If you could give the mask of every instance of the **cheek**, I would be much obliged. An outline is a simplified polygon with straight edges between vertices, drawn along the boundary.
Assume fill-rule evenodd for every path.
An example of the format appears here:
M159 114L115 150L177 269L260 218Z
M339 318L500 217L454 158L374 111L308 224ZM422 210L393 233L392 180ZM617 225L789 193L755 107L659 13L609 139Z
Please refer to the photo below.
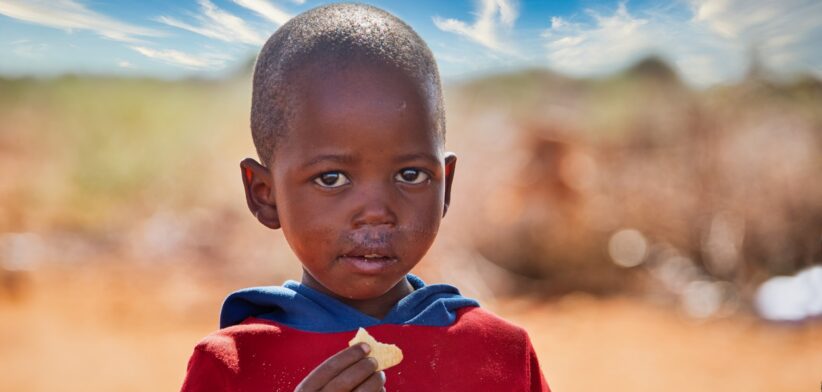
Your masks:
M434 222L423 223L411 226L408 227L408 238L412 244L428 244L432 243L438 232L439 221L432 221Z
M409 241L416 248L424 248L423 253L433 242L438 232L442 217L444 194L442 187L439 187L436 191L428 194L424 197L419 197L415 198L404 208L405 216L404 222L406 222L404 230Z
M293 195L292 199L285 201L282 205L288 205L288 209L280 209L279 211L283 233L291 247L300 259L308 262L325 257L329 247L336 242L339 229L336 225L337 217L333 217L334 209L329 210L299 195Z
M337 232L330 228L321 226L304 225L296 227L293 227L289 230L284 230L284 234L290 247L302 264L314 273L319 272L325 269L329 266L329 260L336 255L336 251L335 244Z
M409 244L416 248L420 256L426 252L433 242L437 234L441 220L441 214L437 213L435 209L425 209L426 213L419 213L414 216L414 219L410 220L405 229Z

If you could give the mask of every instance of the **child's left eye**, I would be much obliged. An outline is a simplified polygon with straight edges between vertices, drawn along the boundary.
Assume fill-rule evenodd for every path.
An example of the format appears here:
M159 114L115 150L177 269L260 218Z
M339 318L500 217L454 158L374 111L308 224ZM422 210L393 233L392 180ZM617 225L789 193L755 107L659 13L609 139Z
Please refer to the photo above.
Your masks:
M412 168L406 168L399 171L395 177L398 181L410 184L418 184L423 182L429 179L428 174L418 169Z

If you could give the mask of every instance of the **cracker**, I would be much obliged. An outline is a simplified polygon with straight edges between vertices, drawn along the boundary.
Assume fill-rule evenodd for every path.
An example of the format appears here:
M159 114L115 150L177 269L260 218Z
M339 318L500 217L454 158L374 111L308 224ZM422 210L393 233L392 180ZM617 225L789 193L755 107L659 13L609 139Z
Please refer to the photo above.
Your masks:
M349 347L355 344L363 342L368 344L371 350L368 356L376 359L378 366L377 372L389 368L398 364L402 361L403 357L401 349L395 345L378 342L363 328L359 328L353 339L349 341Z

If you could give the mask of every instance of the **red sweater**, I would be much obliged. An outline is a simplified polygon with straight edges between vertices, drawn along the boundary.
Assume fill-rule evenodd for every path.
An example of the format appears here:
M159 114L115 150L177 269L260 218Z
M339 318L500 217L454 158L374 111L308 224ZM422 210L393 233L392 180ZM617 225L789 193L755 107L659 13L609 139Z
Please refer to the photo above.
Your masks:
M457 309L456 322L447 326L434 326L386 324L371 326L366 329L379 341L394 344L402 348L404 359L400 364L386 370L386 391L466 391L470 392L491 391L550 391L541 371L529 337L524 330L478 307L469 306ZM188 363L188 372L181 391L292 391L307 374L327 358L346 347L356 330L329 333L303 331L272 321L249 316L240 324L221 329L204 338L196 347Z

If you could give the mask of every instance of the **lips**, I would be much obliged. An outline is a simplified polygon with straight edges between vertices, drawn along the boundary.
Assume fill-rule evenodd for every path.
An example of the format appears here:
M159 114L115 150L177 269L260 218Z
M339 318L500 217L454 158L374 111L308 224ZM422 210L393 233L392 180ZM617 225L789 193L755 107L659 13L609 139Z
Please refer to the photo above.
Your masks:
M378 258L396 258L396 255L391 247L387 245L372 245L358 244L341 255L341 257L355 257Z
M398 260L395 254L391 248L386 246L363 246L361 245L354 248L338 257L339 260L349 266L357 272L364 274L379 274L387 269Z

